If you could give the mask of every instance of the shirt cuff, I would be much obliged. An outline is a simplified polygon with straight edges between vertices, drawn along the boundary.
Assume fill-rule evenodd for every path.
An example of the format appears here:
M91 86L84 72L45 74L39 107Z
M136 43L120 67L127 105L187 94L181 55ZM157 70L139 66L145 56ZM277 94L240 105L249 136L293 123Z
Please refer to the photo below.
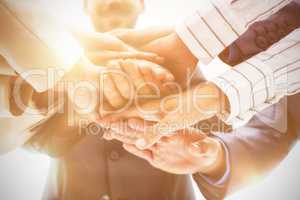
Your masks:
M219 76L223 74L227 71L229 71L232 67L223 62L219 57L217 57L211 61L208 65L205 65L200 62L198 62L197 67L200 72L205 79L209 81L210 80Z
M239 37L241 27L237 25L236 21L236 17L234 17L232 12L228 12L232 9L226 2L222 3L214 3L214 1L205 1L203 7L204 9L200 9L194 12L191 16L186 18L182 21L176 26L176 31L178 35L185 44L188 47L195 57L197 57L202 64L207 64L213 60L223 50Z
M230 110L229 113L219 116L224 122L233 126L236 127L243 125L249 121L256 112L263 109L272 104L275 97L275 89L273 73L272 69L259 60L254 58L242 63L220 75L210 80L217 85L223 92L227 96L229 103ZM223 65L227 65L224 62Z

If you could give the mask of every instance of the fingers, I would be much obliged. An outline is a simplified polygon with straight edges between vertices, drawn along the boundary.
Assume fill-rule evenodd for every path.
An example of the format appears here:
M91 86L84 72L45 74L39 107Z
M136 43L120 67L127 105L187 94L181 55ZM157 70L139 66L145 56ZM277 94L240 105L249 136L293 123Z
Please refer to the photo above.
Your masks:
M102 87L101 89L106 99L110 104L112 107L117 109L122 107L125 105L126 101L121 95L112 78L109 74L109 73L104 72L101 76L103 85L100 86Z
M135 147L134 145L124 144L123 146L125 150L129 151L128 152L133 154L141 158L146 160L151 163L152 161L152 152L149 150L141 150Z
M133 129L141 132L145 132L148 126L149 127L150 127L154 125L156 123L152 122L143 120L139 118L132 118L128 119L128 126Z
M110 74L112 78L115 83L115 85L118 89L121 95L127 100L132 99L132 98L135 94L134 87L132 84L133 84L130 78L127 74L123 72L120 66L120 62L122 61L116 60L109 62L107 66L110 68L108 69L112 72Z
M186 128L185 130L182 130L191 137L191 140L200 140L205 138L209 136L209 133L206 133L201 130L197 128L191 127Z
M123 59L132 59L143 60L159 64L163 64L164 62L164 58L157 55L157 54L149 52L135 51L136 52L128 53L128 56Z
M128 136L123 135L115 132L113 130L109 130L103 134L103 138L109 141L112 140L117 140L121 142L121 143L128 144L133 144L135 143L135 139Z
M161 103L161 101L159 100L154 100L143 104L134 106L127 109L121 112L114 113L105 117L104 120L109 121L113 121L117 119L140 118L141 118L147 121L158 121L162 119L164 115L161 112L161 107L160 109Z
M92 61L91 62L97 65L106 65L110 60L123 59L141 59L150 61L156 63L163 63L164 61L165 60L161 57L156 55L157 54L147 52L127 51L126 52L108 51L92 51L86 53L88 58Z
M129 122L121 120L120 120L113 122L108 122L101 120L96 121L103 127L110 130L111 131L110 136L110 138L118 140L123 143L131 144L135 144L136 140L139 138L145 137L143 136L144 132L134 129L129 126Z
M132 81L135 86L136 91L138 95L144 95L151 94L153 93L151 89L146 83L139 69L138 62L135 60L131 60L127 59L120 63L122 68L128 75L132 80Z
M143 138L138 138L140 139L136 140L135 144L137 147L138 148L142 150L145 149L149 148L159 141L159 140L164 136L160 134L156 131L148 130L150 131L147 131L145 135L144 134Z
M167 95L164 93L170 93L175 91L175 88L169 87L170 86L175 86L174 84L170 84L171 83L174 83L175 79L173 75L167 70L159 65L152 62L150 62L143 60L139 60L141 61L138 61L140 71L142 74L146 82L151 88L153 91L154 89L154 94L160 94ZM164 83L169 83L168 85ZM168 91L171 90L173 91Z
M112 133L112 131L110 130L106 130L103 135L102 137L107 140L109 141L114 139Z
M116 84L115 84L119 89L122 95L123 96L128 99L132 98L134 94L132 91L132 82L137 93L137 94L144 95L148 95L157 94L159 95L167 90L170 90L170 87L164 87L164 83L170 83L174 82L174 77L169 71L158 65L154 63L145 60L128 59L124 60L119 60L111 61L108 65L112 76ZM121 71L125 72L125 74L122 74ZM116 69L116 72L112 71Z
M125 111L114 113L105 117L104 119L108 121L112 121L118 119L139 118L141 118L147 121L150 121L157 122L163 119L166 115L172 111L174 111L179 105L179 99L177 95L173 95L173 96L166 97L162 100L159 99L146 102L139 105L139 104L136 105L124 110Z
M144 149L154 144L163 136L171 135L175 133L176 131L180 130L185 129L193 125L199 121L200 121L204 120L214 115L209 115L209 116L197 111L192 111L188 113L177 113L169 114L147 131L147 133L143 139L138 140L136 144L139 148Z
M166 36L172 33L174 33L174 28L170 27L152 27L150 28L142 29L138 30L130 29L121 29L110 32L110 34L111 34L117 37L123 41L127 44L129 44L132 46L136 47L140 47L152 41Z
M157 93L159 94L167 90L170 92L169 87L164 88L163 83L166 82L174 81L174 76L166 70L157 64L146 61L132 60L128 59L124 61L122 60L115 60L108 63L108 73L110 77L104 77L104 81L108 84L108 87L104 88L105 94L113 107L119 108L120 104L124 104L124 100L132 102L135 98L135 94L137 93L141 95L149 95ZM118 88L118 92L114 90L110 96L115 95L113 96L118 99L115 100L109 98L107 91L114 89L114 88ZM120 93L123 98L124 98L122 102L118 94L113 93ZM112 81L114 82L114 86L112 86ZM113 102L115 101L121 101L119 102Z
M213 116L213 114L208 114L210 115L200 112L196 110L191 110L190 112L184 113L181 112L173 113L167 115L160 121L155 125L153 130L159 131L160 134L164 135L168 135L168 134L176 131L179 130L185 129L197 123L197 122L205 120Z
M112 51L128 51L133 49L118 38L106 33L93 32L85 33L87 32L83 33L74 33L80 43L86 51L103 51L107 50Z
M99 103L98 113L102 118L106 116L115 112L115 108L110 105L107 101L101 101L103 102Z
M126 137L130 137L132 139L136 139L142 135L143 133L129 127L127 121L118 121L120 122L113 123L110 125L110 129L115 133L119 135L126 136Z
M146 132L147 134L136 142L137 147L141 149L152 148L166 146L170 145L170 143L179 142L186 143L185 139L191 140L196 140L198 141L206 138L208 136L201 131L202 130L192 128L190 127L186 129L175 132L169 132L168 135L163 135L158 132L160 131L152 131L155 127L155 125L153 129L153 127Z
M101 119L102 121L111 122L112 122L124 119L132 118L136 118L140 117L140 112L139 114L138 110L133 107L131 107L123 111L119 112L118 111L116 112L110 113L109 115L105 116Z
M158 122L153 130L160 131L160 134L164 135L193 126L195 124L201 121L206 120L216 115L223 107L222 98L218 89L213 85L208 83L200 84L194 88L189 90L182 94L178 94L178 99L175 98L174 102L177 104L175 110L166 114L164 118Z
M223 147L221 143L217 140L213 138L208 137L198 142L194 142L188 149L190 154L194 157L201 167L198 171L209 174L215 173L219 171L223 168L224 164L224 156Z

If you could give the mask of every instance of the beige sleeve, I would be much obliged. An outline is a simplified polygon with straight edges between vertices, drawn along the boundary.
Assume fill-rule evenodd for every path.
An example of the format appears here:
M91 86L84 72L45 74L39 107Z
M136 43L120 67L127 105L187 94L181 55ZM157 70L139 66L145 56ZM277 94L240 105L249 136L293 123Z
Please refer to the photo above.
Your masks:
M1 117L10 115L10 104L11 90L10 77L6 76L0 76L0 115Z
M41 112L39 105L42 103L40 102L35 102L36 99L34 97L35 94L33 88L26 82L22 81L19 88L16 88L16 76L0 75L0 142L0 155L6 153L15 149L21 146L29 140L35 133L31 131L32 128L37 126L42 123L53 115L59 109L59 105L54 105L53 109L46 113ZM41 98L37 99L40 100Z
M81 57L83 52L80 46L70 33L66 29L64 26L54 20L50 13L46 11L47 5L35 0L20 1L18 0L0 0L0 53L6 60L9 65L38 92L43 92L53 87L62 76L63 72L68 71Z
M32 135L32 133L28 131L31 127L43 120L46 116L42 115L37 112L24 112L23 108L27 109L28 105L32 99L33 89L30 87L26 87L20 90L19 96L22 102L23 107L18 107L14 101L11 101L14 99L12 90L14 86L13 85L13 81L14 77L10 76L0 75L0 137L0 155L8 152L24 144Z

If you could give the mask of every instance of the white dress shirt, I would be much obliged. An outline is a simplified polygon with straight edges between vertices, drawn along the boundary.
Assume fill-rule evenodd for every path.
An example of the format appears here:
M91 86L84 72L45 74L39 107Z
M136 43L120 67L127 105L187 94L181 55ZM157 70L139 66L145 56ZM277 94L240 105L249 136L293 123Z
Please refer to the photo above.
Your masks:
M247 29L253 23L267 18L291 2L293 0L226 0L204 0L207 6L203 6L189 17L184 20L177 27L177 32L182 40L190 50L199 60L198 66L207 79L213 82L227 95L230 105L230 112L227 117L221 116L225 122L234 126L244 125L254 114L275 103L283 96L297 93L300 89L300 29L296 30L267 50L238 65L233 68L221 61L218 56L224 48L228 46L243 34Z

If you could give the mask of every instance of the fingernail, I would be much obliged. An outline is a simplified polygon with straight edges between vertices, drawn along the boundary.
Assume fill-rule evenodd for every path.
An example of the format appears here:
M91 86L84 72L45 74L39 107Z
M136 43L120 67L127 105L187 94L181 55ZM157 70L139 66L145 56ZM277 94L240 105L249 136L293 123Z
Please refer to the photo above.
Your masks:
M141 150L145 149L147 143L146 143L145 139L138 139L136 142L137 149L138 148Z
M94 122L98 122L99 118L100 120L99 114L95 113L94 113L89 116L90 120Z
M166 76L166 80L169 81L174 81L175 79L173 75L171 74L167 74Z
M208 144L204 141L195 141L197 142L193 142L190 147L190 151L192 151L191 153L195 154L196 152L196 155L200 155L198 156L202 155L207 152L208 146Z
M158 56L157 55L156 60L158 63L163 63L165 60L163 57Z

